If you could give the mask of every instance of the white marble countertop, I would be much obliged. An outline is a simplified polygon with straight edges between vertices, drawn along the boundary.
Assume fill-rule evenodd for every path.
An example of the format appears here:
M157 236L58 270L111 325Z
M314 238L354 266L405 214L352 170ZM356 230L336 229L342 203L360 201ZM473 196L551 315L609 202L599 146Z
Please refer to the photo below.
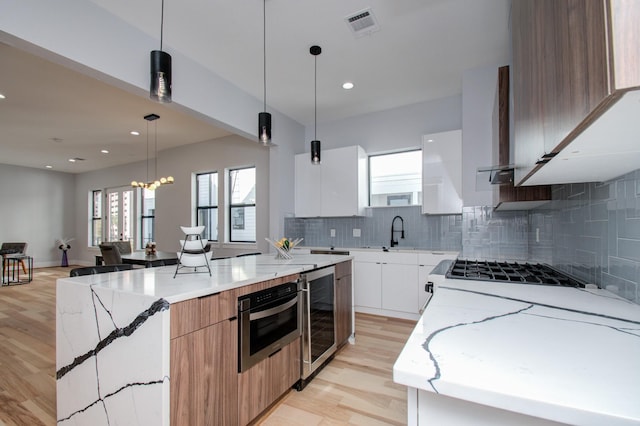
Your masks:
M274 254L260 255L211 260L211 277L204 267L198 267L198 273L189 273L182 269L174 279L176 266L134 269L134 270L59 279L59 283L67 281L79 284L85 284L106 289L147 296L157 299L161 298L170 303L174 303L272 279L324 267L351 259L354 256L338 255L324 255L294 254L292 259L276 259Z
M437 289L432 299L408 340L393 369L394 381L407 386L464 400L564 423L582 425L640 425L640 306L600 289L580 289L545 286L509 284L447 279Z

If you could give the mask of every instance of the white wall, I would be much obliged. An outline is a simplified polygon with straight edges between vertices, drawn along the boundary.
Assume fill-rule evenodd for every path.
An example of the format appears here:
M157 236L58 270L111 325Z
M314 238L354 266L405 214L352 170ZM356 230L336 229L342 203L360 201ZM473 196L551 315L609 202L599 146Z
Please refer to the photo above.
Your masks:
M74 195L75 177L71 174L0 164L0 242L27 242L27 254L34 257L34 267L40 267L61 265L61 252L57 248L56 239L75 237L75 212ZM72 249L68 253L71 261L78 252L78 241L70 242Z
M326 123L318 123L317 137L322 142L322 149L327 149L355 145L361 145L367 154L377 153L408 148L420 148L423 134L462 129L462 97L458 95L426 102L409 105L389 110L367 114L342 120ZM305 143L302 149L295 150L296 154L310 151L310 142L314 136L314 125L305 127Z

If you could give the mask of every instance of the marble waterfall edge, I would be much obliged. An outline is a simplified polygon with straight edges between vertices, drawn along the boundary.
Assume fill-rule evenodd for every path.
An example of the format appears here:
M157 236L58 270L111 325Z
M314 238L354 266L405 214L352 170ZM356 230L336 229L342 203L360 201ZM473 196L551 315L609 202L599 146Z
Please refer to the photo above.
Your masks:
M88 425L138 424L169 425L169 303L162 299L155 299L149 296L129 294L101 288L96 285L77 284L69 282L58 282L57 291L56 334L57 422L61 425ZM101 278L96 274L95 279L97 284Z

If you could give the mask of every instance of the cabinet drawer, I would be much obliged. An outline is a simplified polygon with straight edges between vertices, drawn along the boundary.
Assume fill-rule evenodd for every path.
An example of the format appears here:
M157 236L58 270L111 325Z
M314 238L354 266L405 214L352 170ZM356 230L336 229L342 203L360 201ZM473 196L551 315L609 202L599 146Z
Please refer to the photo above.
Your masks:
M237 306L237 298L235 289L179 302L171 305L170 310L170 327L171 339L230 318L236 316Z
M417 265L418 256L417 253L399 252L385 252L381 251L370 251L352 252L357 262L387 263Z
M205 327L230 318L237 315L237 298L235 289L199 298L200 306L200 326Z

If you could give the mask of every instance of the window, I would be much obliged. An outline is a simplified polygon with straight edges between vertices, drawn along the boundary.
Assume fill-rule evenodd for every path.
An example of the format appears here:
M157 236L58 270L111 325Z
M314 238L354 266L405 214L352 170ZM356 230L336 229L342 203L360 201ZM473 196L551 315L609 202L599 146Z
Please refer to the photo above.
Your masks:
M106 194L108 213L106 217L106 241L131 241L134 237L135 206L134 199L134 190L129 186L124 187L108 188Z
M369 157L369 200L370 206L387 206L418 205L422 204L422 150L413 150L389 154L373 155Z
M155 191L142 188L140 230L140 242L141 246L138 248L144 248L148 242L155 242Z
M198 174L196 177L196 191L197 221L197 225L204 225L205 227L203 238L213 241L218 241L218 172Z
M90 246L98 246L102 241L102 190L94 190L91 194L91 227Z
M230 242L256 242L256 196L255 192L256 182L256 170L254 166L249 168L233 169L229 171L229 238Z

